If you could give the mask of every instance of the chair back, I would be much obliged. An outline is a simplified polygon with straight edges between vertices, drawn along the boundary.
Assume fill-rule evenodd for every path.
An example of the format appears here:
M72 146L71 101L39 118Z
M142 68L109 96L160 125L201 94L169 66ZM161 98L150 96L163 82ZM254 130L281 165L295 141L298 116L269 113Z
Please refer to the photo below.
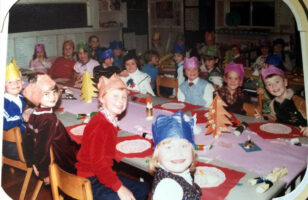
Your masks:
M60 168L56 163L52 162L53 158L53 154L52 149L51 147L50 150L51 163L49 166L49 173L52 192L53 199L56 200L63 199L63 198L59 193L59 189L67 195L75 199L84 200L92 200L93 198L91 184L89 180L83 177L80 177L73 174L67 172Z
M250 117L254 117L255 111L255 109L258 109L254 104L245 102L244 101L243 108L246 112L246 115Z
M175 96L177 96L178 89L179 85L178 87L178 82L177 78L163 76L159 75L160 76L157 76L156 80L156 84L157 94L159 97L163 97L162 96L160 92L160 86L167 87L167 88L171 88L175 89Z
M26 169L23 170L26 171L27 169L25 160L22 147L22 139L20 129L19 127L15 127L8 130L7 131L3 130L3 139L4 141L16 143L16 145L19 157L19 161L17 161L15 162L20 162L21 166L23 162L25 167L21 167ZM3 163L11 165L11 164L7 162L9 162L9 160L15 161L4 156L3 157ZM20 168L17 166L12 165L14 167Z

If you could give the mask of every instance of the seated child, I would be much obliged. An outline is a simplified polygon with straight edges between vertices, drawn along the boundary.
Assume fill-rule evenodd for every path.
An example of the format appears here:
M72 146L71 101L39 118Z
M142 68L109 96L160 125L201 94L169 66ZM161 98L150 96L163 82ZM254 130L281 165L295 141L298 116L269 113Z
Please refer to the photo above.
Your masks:
M173 60L175 61L176 65L176 71L174 77L176 77L178 81L178 85L182 84L185 80L184 74L183 73L184 69L183 68L184 60L185 48L184 44L180 45L177 43L175 43L173 47Z
M267 56L268 58L270 45L269 42L266 40L261 40L260 43L260 49L259 47L261 55L256 59L255 63L253 63L252 68L256 69L260 69L264 66Z
M206 79L211 83L219 87L221 87L223 82L222 78L223 76L223 71L219 66L219 52L218 48L211 46L210 46L206 48L203 56L202 57L207 71L207 75Z
M201 105L199 106L209 107L213 100L213 93L214 89L212 85L213 84L211 84L205 80L199 78L199 71L200 73L199 63L198 59L195 57L191 57L193 58L185 58L184 61L184 72L186 76L188 79L179 86L178 95L177 97L179 101L187 102L192 104Z
M122 52L123 54L122 50L123 46L122 48L122 43L118 41L112 41L110 44L109 48L112 49L114 57L113 66L115 66L121 69L122 69L123 65L123 57Z
M226 65L224 75L224 81L226 84L221 87L218 91L218 93L227 105L226 110L229 112L231 112L245 115L246 113L244 109L243 108L243 104L246 98L247 98L244 92L241 88L243 82L244 76L244 72L243 65L241 64L236 64L232 62Z
M98 36L94 35L91 35L88 39L88 45L90 48L89 57L94 59L97 60L98 60L97 56L97 52L100 50L103 51L106 49L102 47L100 47L99 40Z
M233 44L231 48L233 58L232 61L233 62L237 64L242 64L245 68L246 64L246 61L244 57L240 54L240 49L238 45L237 44Z
M53 64L48 72L49 75L53 78L65 78L72 79L74 75L74 70L73 68L76 62L73 56L74 56L74 44L72 40L66 40L68 41L64 41L62 50L63 52L63 56L57 58Z
M51 67L52 63L50 59L48 58L47 57L44 44L36 44L34 48L34 52L32 60L30 62L29 67L35 71L35 72L42 73L47 73L48 69Z
M127 91L126 86L116 74L113 74L109 79L103 76L100 79L98 84L99 92L98 99L102 107L99 111L90 121L86 126L84 132L80 151L78 153L77 158L78 162L76 163L77 175L88 178L91 182L92 187L93 199L132 199L143 200L147 199L148 189L144 183L138 182L122 176L117 176L115 171L112 168L115 155L115 149L118 126L117 116L121 114L126 109L127 103Z
M158 69L157 68L159 64L159 55L156 51L152 50L150 50L145 52L144 57L145 61L147 64L142 67L142 72L144 72L148 74L151 78L152 81L151 84L153 90L156 91L156 78L159 73Z
M296 96L292 90L287 88L287 80L283 71L275 66L270 65L270 66L266 68L262 68L261 73L263 81L264 81L265 87L270 94L275 96L270 105L271 112L268 119L274 120L280 123L290 124L294 126L299 127L302 134L308 137L308 131L306 113L305 100L298 96ZM264 117L256 110L255 117L261 119Z
M5 79L4 105L3 120L3 129L7 131L8 130L15 127L19 127L22 134L22 136L26 128L25 122L27 122L31 113L24 112L25 103L23 95L19 93L22 91L22 84L21 75L18 66L15 66L12 62L6 66ZM3 141L3 153L6 157L17 160L19 158L16 146L16 144L11 142Z
M74 64L74 69L77 74L76 77L76 81L77 83L81 81L81 78L83 74L85 71L89 72L90 75L93 76L93 71L94 67L99 65L99 62L89 57L90 49L88 45L84 43L79 43L77 46L77 57L78 59L75 65Z
M196 200L201 199L201 188L195 183L191 174L195 171L196 161L196 155L194 150L193 131L193 119L188 122L184 120L182 111L179 111L171 116L159 115L152 127L153 138L155 150L149 164L149 169L150 173L155 173L153 184L152 186L153 190L153 200L174 200L191 199Z
M121 76L121 80L127 85L127 89L139 92L143 94L149 94L153 96L155 96L151 86L151 77L149 76L145 73L139 70L138 67L137 57L131 54L127 54L124 58L124 63L126 70L129 74L126 76Z
M113 56L114 56L112 51L111 49L107 49L103 51L101 50L97 51L97 54L98 60L101 64L100 65L95 67L96 68L107 68L113 66L113 60L114 62Z
M49 183L49 171L48 167L50 163L50 146L53 150L55 159L54 162L58 164L64 170L71 173L76 173L76 169L74 165L76 161L76 156L79 146L71 140L64 126L54 113L53 110L57 103L60 95L55 82L46 74L42 75L40 74L24 89L23 94L32 104L36 106L29 119L23 140L23 146L25 159L28 167L33 167L35 174L47 184Z

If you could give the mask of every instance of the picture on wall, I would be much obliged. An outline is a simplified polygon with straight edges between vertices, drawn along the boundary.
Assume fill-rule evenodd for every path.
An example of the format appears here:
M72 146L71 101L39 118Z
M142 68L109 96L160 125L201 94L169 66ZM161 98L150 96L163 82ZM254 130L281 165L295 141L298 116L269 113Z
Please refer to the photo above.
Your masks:
M172 1L165 1L163 2L156 2L156 12L157 18L165 19L169 19L173 18L173 12Z

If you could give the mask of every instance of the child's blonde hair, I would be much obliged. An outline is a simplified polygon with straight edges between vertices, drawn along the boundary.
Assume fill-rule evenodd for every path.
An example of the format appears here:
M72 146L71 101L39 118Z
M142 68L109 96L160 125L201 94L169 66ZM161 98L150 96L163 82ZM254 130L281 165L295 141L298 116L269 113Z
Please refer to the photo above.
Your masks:
M157 145L154 151L152 158L150 159L149 166L149 173L154 174L159 166L160 168L159 162L159 158L158 156L159 152L159 148L164 145L168 144L173 138L169 138L165 139L158 144ZM197 158L193 145L190 142L186 141L190 144L192 152L192 162L189 169L190 169L191 173L195 171Z

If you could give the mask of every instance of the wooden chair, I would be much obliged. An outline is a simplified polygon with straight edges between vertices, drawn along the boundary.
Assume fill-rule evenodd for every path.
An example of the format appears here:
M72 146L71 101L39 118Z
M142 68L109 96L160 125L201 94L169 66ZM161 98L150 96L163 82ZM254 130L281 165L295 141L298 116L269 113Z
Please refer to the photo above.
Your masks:
M19 157L19 160L16 160L8 158L3 155L2 156L2 163L21 170L26 171L26 174L20 194L19 199L19 200L23 200L25 197L26 192L31 176L33 169L32 167L30 168L27 167L24 156L22 146L22 140L21 133L19 127L15 127L7 131L3 131L3 140L8 142L12 142L16 143L18 153Z
M178 82L177 78L173 78L160 75L158 76L157 76L156 80L156 84L157 94L159 97L163 97L160 92L160 86L167 87L167 88L171 88L175 89L175 97L177 97L178 88L179 86L178 87Z
M255 105L251 103L244 102L243 107L243 108L246 112L246 115L250 117L254 117L255 111L256 108L259 112L259 108Z
M52 192L53 200L63 200L63 196L59 193L59 189L67 195L75 199L84 200L93 200L91 184L89 180L83 177L80 177L67 172L60 168L56 163L52 162L49 166L49 173ZM52 160L53 156L52 148L50 148L50 156Z

